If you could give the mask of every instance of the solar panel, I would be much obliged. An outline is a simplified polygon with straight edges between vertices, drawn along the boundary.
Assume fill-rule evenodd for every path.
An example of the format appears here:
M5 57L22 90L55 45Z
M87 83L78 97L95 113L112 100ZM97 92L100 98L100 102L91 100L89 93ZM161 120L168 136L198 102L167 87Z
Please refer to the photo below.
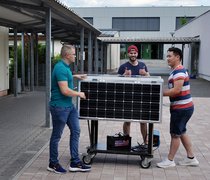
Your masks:
M78 104L79 115L80 119L112 120L129 121L159 122L160 122L162 113L162 90L163 80L159 77L138 77L140 76L133 77L111 76L99 75L97 76L88 76L88 78L79 82L79 90L85 93L87 99L79 99Z

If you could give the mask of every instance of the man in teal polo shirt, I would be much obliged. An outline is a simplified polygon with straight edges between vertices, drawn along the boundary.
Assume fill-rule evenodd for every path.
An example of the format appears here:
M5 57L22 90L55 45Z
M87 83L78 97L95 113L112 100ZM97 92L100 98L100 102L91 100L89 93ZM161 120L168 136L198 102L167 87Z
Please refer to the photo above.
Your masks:
M74 77L78 79L84 79L86 75L72 75L72 73L69 65L75 62L75 47L71 45L64 45L61 50L61 59L55 66L52 73L51 101L50 102L50 110L52 117L52 121L53 129L52 134L50 140L50 154L49 165L47 170L57 173L66 173L66 170L59 164L58 155L58 145L62 135L64 127L65 127L66 123L70 130L70 139L69 143L70 149L70 155L71 157L69 171L75 172L78 171L90 171L90 166L87 166L82 163L79 157L78 148L79 144L80 128L78 116L78 113L72 102L72 97L79 97L84 99L86 98L84 92L78 92L73 90L73 79Z

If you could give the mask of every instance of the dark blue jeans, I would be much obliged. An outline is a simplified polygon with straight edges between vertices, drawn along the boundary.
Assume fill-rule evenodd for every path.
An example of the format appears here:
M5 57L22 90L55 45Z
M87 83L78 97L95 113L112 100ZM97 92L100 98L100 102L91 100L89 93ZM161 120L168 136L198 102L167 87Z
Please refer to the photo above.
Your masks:
M52 116L52 122L53 128L50 140L50 162L55 164L59 162L58 159L58 144L61 138L65 125L66 125L66 123L70 130L70 138L69 142L70 150L71 162L75 162L76 163L80 161L79 157L78 148L80 133L80 126L78 116L78 112L74 106L66 108L62 107L50 107L50 111Z

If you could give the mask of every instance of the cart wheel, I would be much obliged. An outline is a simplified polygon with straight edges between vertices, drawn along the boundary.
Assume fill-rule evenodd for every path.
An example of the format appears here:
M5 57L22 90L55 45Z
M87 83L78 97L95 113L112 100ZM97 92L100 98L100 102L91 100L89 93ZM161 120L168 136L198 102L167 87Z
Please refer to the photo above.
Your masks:
M92 163L92 156L89 154L85 156L84 155L82 159L84 163L84 164L89 165Z
M147 158L145 158L140 161L140 166L145 169L147 169L151 166L151 162L149 162Z

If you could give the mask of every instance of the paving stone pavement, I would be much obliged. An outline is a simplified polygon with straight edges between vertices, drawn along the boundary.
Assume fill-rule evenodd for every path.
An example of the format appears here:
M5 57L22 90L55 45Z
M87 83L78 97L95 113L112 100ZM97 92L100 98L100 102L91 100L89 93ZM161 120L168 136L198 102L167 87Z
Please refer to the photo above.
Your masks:
M49 172L46 169L48 165L49 153L49 147L48 142L38 151L18 173L14 178L20 180L80 180L150 180L210 180L210 125L209 121L210 113L209 108L210 110L210 82L199 79L193 79L191 82L193 99L195 104L195 112L188 125L188 133L191 137L195 153L200 163L199 167L185 167L177 165L178 166L167 169L161 169L156 167L156 163L160 161L167 156L170 144L169 123L169 101L167 97L163 97L163 108L162 123L154 125L154 129L160 130L160 137L161 143L159 148L154 151L154 157L151 163L151 167L147 169L143 169L139 167L140 158L139 156L131 155L127 155L98 153L93 160L91 172L83 173L73 173L69 172L64 175L60 175ZM106 135L122 131L122 122L108 121L110 122L103 121L99 121L99 131L98 138L100 143L106 143ZM69 149L68 145L69 137L69 132L66 127L59 146L59 154L60 162L67 170L69 165ZM90 144L89 140L87 120L81 120L80 153L82 158L82 153L86 153L86 147ZM138 123L133 122L131 126L132 145L136 145L138 142L142 142ZM183 146L181 145L175 159L176 163L186 156ZM49 137L49 134L44 138ZM0 175L1 180L3 180Z
M148 180L161 180L165 179L172 180L187 180L210 179L210 129L209 120L210 114L209 110L210 106L210 98L203 98L195 97L194 100L196 110L188 126L188 132L191 137L195 153L200 163L200 167L184 167L178 166L167 169L161 169L156 167L156 163L167 156L170 142L170 136L168 132L169 112L168 110L169 106L168 98L164 98L163 109L163 116L161 124L155 124L155 129L160 130L161 140L161 145L154 153L154 157L151 163L151 167L148 169L142 169L139 165L140 158L137 156L113 154L97 154L93 160L92 168L91 172L85 173L68 173L64 175L59 175L45 171L48 164L48 145L42 149L42 152L24 170L18 178L20 180L32 179L33 180L44 179L48 180L55 179L63 180L67 179L78 180L133 180L137 179ZM122 126L122 122L107 122L101 121L99 124L99 140L102 144L106 142L106 135L121 131ZM60 162L67 170L69 165L69 153L68 142L69 136L68 129L66 128L61 142L59 151L60 155ZM80 153L86 152L86 148L89 144L87 121L81 121ZM137 141L141 143L141 138L138 123L132 123L131 132L133 146ZM183 146L181 146L174 161L177 162L186 156Z
M44 128L45 120L45 109L44 105L45 101L45 91L35 91L33 92L27 92L20 94L16 97L12 96L12 95L0 98L0 161L0 180L4 180L11 179L25 166L44 145L48 142L51 131L49 128Z

